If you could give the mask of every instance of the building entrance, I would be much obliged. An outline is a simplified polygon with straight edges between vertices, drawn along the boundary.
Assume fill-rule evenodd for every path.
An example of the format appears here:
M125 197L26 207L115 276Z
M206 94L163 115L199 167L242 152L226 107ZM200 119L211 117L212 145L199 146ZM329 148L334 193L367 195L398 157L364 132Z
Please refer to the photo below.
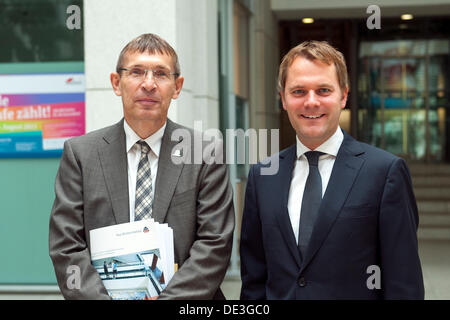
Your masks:
M448 70L449 40L436 39L434 40L402 40L361 42L359 48L358 105L358 136L364 141L398 155L410 161L424 161L441 162L445 160L447 134L449 125L448 104L448 93L449 89Z

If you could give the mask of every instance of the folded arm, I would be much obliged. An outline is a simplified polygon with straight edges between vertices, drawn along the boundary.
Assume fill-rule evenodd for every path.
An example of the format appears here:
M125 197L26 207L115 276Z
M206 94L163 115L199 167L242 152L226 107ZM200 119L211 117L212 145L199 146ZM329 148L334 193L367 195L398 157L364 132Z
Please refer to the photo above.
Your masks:
M110 299L96 270L92 265L88 246L85 237L83 191L83 179L81 166L72 149L70 142L66 142L55 182L55 199L51 213L49 229L49 253L53 263L57 280L62 294L67 299Z
M231 256L234 228L235 222L232 190L225 164L204 164L199 176L199 189L197 197L196 220L197 225L195 239L189 252L189 256L184 262L159 297L159 299L212 299L223 281Z

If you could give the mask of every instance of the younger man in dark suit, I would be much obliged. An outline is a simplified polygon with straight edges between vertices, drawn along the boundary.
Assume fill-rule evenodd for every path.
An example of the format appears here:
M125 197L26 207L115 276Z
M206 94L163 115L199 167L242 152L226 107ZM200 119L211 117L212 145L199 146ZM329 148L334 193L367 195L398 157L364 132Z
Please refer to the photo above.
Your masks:
M292 49L282 60L279 75L279 90L284 108L296 133L296 144L273 156L279 160L279 171L274 175L261 174L262 164L254 165L250 170L246 192L240 244L242 286L241 299L424 299L424 289L417 240L418 214L409 172L404 160L377 148L356 141L339 127L339 116L346 103L348 92L348 80L345 62L342 54L325 42L307 41Z

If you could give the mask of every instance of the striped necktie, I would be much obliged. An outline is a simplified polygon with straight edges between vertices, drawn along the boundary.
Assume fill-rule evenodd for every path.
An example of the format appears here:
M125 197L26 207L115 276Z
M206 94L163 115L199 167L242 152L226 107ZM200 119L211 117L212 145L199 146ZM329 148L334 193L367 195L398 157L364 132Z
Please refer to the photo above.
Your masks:
M151 149L146 142L141 140L136 143L141 146L141 154L137 173L136 186L135 209L135 221L144 219L148 219L152 217L152 206L153 202L152 189L152 181L150 163L148 159L148 154Z

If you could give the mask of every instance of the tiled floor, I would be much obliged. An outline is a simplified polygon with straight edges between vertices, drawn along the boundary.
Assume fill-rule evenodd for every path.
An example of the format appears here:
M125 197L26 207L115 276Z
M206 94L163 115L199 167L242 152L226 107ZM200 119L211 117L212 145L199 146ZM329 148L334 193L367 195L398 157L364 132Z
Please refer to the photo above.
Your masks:
M419 242L419 252L421 259L425 290L425 300L450 300L450 241L434 240L423 240Z
M425 300L450 300L450 241L434 240L421 240L419 243L419 252L421 260L424 280L425 292ZM239 299L241 283L239 279L226 279L222 285L222 289L227 299Z

